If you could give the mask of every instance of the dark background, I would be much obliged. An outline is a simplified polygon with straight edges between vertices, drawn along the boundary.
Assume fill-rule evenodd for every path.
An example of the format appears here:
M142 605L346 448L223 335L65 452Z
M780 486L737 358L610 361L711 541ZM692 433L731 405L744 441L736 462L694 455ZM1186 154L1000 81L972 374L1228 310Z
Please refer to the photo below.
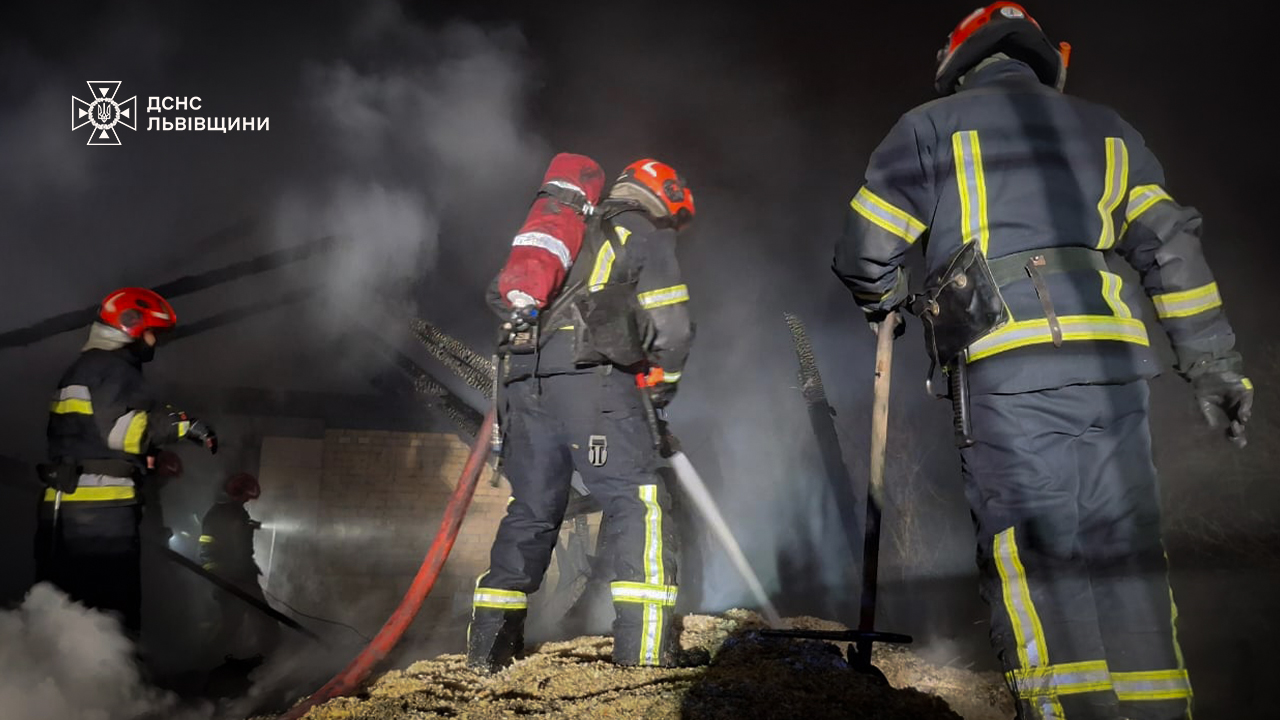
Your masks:
M390 367L357 322L403 345L401 317L418 314L488 352L493 325L481 290L501 264L547 161L557 150L590 154L612 174L633 159L653 155L676 166L694 187L699 215L681 251L700 335L671 418L691 457L705 470L750 555L784 609L856 621L856 574L795 384L795 360L782 312L796 312L807 322L852 473L864 478L874 340L829 268L832 246L869 154L900 113L931 98L934 53L971 2L744 4L479 3L452 9L437 3L5 3L0 19L0 274L2 331L89 306L119 285L153 285L333 233L349 239L342 251L175 300L184 324L242 306L264 311L163 348L148 374L202 417L254 415L221 400L232 387L287 402L301 392L365 398ZM1068 91L1112 106L1141 131L1166 168L1170 193L1205 213L1205 246L1259 394L1250 447L1238 453L1200 424L1187 387L1171 372L1154 381L1153 426L1186 653L1204 718L1261 708L1275 661L1277 472L1272 282L1275 252L1269 221L1277 155L1268 106L1274 102L1273 30L1258 18L1262 3L1077 2L1029 5L1051 37L1074 45ZM906 630L938 661L992 667L973 576L971 536L945 406L926 397L918 327L897 344L883 607L885 629ZM30 465L42 457L47 394L84 339L78 330L0 352L0 514L0 595L16 601L29 583ZM270 117L270 131L238 133L119 131L121 147L91 147L67 125L68 95L87 96L86 80L123 80L119 101L136 94L143 119L147 96L201 96L203 109L164 117ZM286 432L286 416L268 424L224 419L227 448L214 459L183 448L188 482L165 496L174 506L203 508L224 475L254 464L258 436ZM700 608L714 611L750 601L726 562L714 552L703 569ZM305 303L280 304L280 295L313 288ZM349 424L378 423L366 413Z

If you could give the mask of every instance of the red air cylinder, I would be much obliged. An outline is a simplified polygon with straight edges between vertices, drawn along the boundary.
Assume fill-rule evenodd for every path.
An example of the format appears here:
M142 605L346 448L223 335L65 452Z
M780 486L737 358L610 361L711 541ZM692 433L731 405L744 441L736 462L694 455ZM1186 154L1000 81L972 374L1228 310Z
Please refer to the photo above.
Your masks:
M604 185L604 171L591 157L561 152L553 158L544 177L543 184L518 233L513 240L510 255L499 277L499 292L508 305L513 306L520 300L531 301L539 308L544 308L558 291L581 248L586 230L586 218L593 206L599 202Z

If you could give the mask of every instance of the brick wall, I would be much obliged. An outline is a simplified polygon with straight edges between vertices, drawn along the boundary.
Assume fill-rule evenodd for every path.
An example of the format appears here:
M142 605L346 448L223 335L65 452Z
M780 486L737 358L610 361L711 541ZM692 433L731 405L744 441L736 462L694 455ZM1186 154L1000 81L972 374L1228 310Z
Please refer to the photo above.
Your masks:
M269 437L263 439L259 474L264 491L247 509L266 525L257 537L256 550L267 591L304 612L353 625L368 636L377 631L404 594L434 537L469 450L455 435L377 431L327 430L323 440ZM488 552L511 491L504 478L494 487L487 467L442 575L409 633L420 639L430 638L456 651L461 649L475 579L488 566ZM556 580L554 562L545 586L553 588Z

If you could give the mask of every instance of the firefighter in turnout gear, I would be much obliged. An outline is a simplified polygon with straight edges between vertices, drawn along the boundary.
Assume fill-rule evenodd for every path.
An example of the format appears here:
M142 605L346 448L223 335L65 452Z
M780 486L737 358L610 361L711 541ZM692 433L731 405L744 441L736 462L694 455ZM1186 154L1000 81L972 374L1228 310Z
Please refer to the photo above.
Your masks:
M683 179L664 163L645 159L628 166L598 206L585 210L587 229L578 258L569 268L562 289L540 313L498 294L499 280L489 290L490 303L507 322L500 351L502 460L513 494L492 547L489 569L477 579L468 638L468 664L479 669L497 670L521 655L528 595L540 587L560 530L575 468L603 511L602 522L613 565L610 590L615 610L613 660L620 665L665 666L675 665L676 539L669 494L658 472L662 462L645 407L664 407L673 397L695 333L676 256L677 232L694 216L693 196ZM641 389L636 376L660 369L663 382ZM522 332L533 329L533 342L521 341Z
M106 296L78 358L63 375L52 398L47 433L49 462L38 467L40 478L47 488L41 502L36 540L37 581L50 581L74 599L90 607L120 614L125 630L136 638L140 630L140 526L143 512L141 483L155 480L149 473L160 447L186 438L216 453L217 437L210 426L156 400L143 376L141 366L152 358L158 337L175 326L177 317L167 300L144 288L123 288Z
M1192 691L1175 632L1177 614L1169 588L1148 419L1148 383L1159 370L1142 318L1140 291L1110 269L1110 259L1131 264L1177 354L1177 372L1189 382L1205 414L1225 422L1227 437L1241 447L1253 397L1217 286L1201 251L1199 212L1172 199L1160 164L1139 133L1112 110L1062 93L1070 46L1054 47L1022 6L999 1L964 18L939 54L936 88L944 97L905 113L871 156L863 185L853 198L832 266L873 324L909 301L903 255L920 243L929 275L909 306L921 318L930 354L948 376L956 411L963 478L976 526L983 596L992 611L992 639L1024 718L1165 720L1189 717Z
M254 557L254 535L262 524L252 519L244 505L260 496L260 485L253 475L241 472L231 476L224 484L225 498L218 501L205 515L201 523L200 556L204 569L230 581L265 604L265 595L258 580L262 573ZM214 646L238 658L253 655L240 649L251 643L255 651L262 652L274 646L278 638L278 628L273 620L262 618L261 629L253 626L259 612L242 600L219 588L214 588L212 592L218 608L218 626ZM251 638L241 638L247 628L255 630Z

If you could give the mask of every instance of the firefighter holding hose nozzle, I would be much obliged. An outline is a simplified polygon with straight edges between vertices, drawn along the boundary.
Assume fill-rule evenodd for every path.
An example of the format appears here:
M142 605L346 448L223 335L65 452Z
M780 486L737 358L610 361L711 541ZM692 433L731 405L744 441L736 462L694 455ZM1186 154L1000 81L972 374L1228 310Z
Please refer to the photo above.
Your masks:
M521 656L528 595L538 589L547 570L564 515L574 469L603 509L602 523L613 561L614 661L623 666L670 666L675 664L676 539L668 491L658 472L661 461L645 412L646 400L664 407L674 393L695 333L675 252L677 234L694 216L693 196L684 179L666 164L648 158L629 165L602 201L603 172L590 158L562 153L554 158L506 265L489 291L490 303L504 320L498 372L502 462L512 487L512 497L493 543L489 568L477 581L468 638L468 665L483 670L499 670ZM638 387L636 376L660 367L662 382L653 387Z

